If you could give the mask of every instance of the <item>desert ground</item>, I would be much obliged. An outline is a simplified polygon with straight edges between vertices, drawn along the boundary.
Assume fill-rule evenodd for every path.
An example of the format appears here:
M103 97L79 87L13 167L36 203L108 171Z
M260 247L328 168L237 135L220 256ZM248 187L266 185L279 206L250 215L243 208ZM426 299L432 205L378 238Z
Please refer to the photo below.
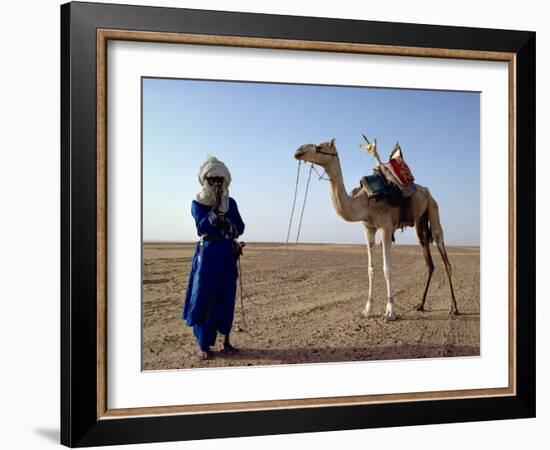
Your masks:
M368 319L361 315L368 293L367 254L365 245L301 244L295 249L290 245L284 262L284 244L248 244L241 259L244 290L244 322L240 298L237 297L235 319L231 335L233 344L241 350L238 354L229 357L221 352L223 338L219 336L214 351L214 359L199 361L197 347L191 330L181 319L184 297L195 244L147 243L143 245L142 352L142 370L151 370L231 366L252 366L282 364L471 356L480 355L480 247L446 247L453 269L453 280L460 316L449 316L450 294L443 263L436 247L432 247L435 268L424 312L413 311L413 306L420 301L426 277L422 249L418 246L393 246L393 294L398 320L389 323L382 319L386 301L386 290L382 267L381 245L377 245L375 252L374 318ZM284 274L280 294L275 295Z

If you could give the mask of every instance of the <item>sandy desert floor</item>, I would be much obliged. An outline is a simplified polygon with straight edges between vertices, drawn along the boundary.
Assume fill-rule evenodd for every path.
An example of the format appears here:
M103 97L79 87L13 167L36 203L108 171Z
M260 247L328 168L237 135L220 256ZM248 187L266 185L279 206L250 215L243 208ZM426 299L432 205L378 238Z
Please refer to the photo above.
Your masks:
M382 262L381 247L377 244L375 252L374 318L368 319L360 315L367 298L368 285L366 245L300 244L295 251L291 246L286 257L287 270L281 295L273 303L274 292L279 283L284 244L248 244L242 259L243 282L246 293L244 304L246 327L238 297L231 342L241 350L237 355L227 356L220 352L223 339L220 335L214 349L215 358L207 361L198 360L198 350L191 329L180 319L194 244L147 243L143 249L143 297L142 310L143 324L142 365L144 370L175 369L196 367L249 366L281 364L466 356L479 356L480 342L480 256L479 247L447 247L453 270L453 280L460 316L448 316L450 294L443 264L436 247L432 247L435 268L424 312L413 311L413 307L421 298L426 276L422 251L419 246L393 246L393 293L398 320L388 323L381 318L385 308L385 282L381 268Z

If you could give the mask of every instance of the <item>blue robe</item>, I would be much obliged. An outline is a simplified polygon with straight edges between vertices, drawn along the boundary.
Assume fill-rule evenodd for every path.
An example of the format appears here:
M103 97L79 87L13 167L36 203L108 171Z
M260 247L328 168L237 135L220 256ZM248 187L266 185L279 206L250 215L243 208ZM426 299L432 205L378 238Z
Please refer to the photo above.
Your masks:
M192 326L194 334L202 352L215 343L217 332L226 335L230 332L234 316L237 273L237 256L232 238L218 240L204 240L201 247L200 241L195 248L182 316L188 326ZM229 206L225 216L226 225L222 224L213 212L211 207L193 201L191 211L195 221L198 235L213 238L227 237L229 232L234 236L243 234L245 226L238 211L236 202L233 198L229 198Z

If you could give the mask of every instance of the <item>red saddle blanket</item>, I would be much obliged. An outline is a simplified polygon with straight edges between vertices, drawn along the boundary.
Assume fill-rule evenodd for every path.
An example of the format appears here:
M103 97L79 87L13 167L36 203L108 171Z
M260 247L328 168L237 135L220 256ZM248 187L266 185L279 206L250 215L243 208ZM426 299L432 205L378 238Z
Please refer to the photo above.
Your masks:
M393 156L385 166L390 170L392 174L400 183L403 187L407 187L414 182L414 178L410 169L406 163L401 157L397 156Z

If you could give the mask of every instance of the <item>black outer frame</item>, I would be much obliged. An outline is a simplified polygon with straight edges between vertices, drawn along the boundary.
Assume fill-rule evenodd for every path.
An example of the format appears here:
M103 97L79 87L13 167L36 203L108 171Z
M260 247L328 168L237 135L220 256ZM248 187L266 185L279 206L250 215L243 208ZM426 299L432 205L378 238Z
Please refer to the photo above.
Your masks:
M61 443L72 447L321 431L535 417L535 146L535 33L531 32L303 17L105 4L83 3L78 2L61 5ZM96 32L97 28L355 43L402 46L508 52L516 53L516 271L517 275L516 288L516 372L517 392L515 396L304 408L280 410L122 418L97 420L97 298L96 275L97 268L96 187Z

